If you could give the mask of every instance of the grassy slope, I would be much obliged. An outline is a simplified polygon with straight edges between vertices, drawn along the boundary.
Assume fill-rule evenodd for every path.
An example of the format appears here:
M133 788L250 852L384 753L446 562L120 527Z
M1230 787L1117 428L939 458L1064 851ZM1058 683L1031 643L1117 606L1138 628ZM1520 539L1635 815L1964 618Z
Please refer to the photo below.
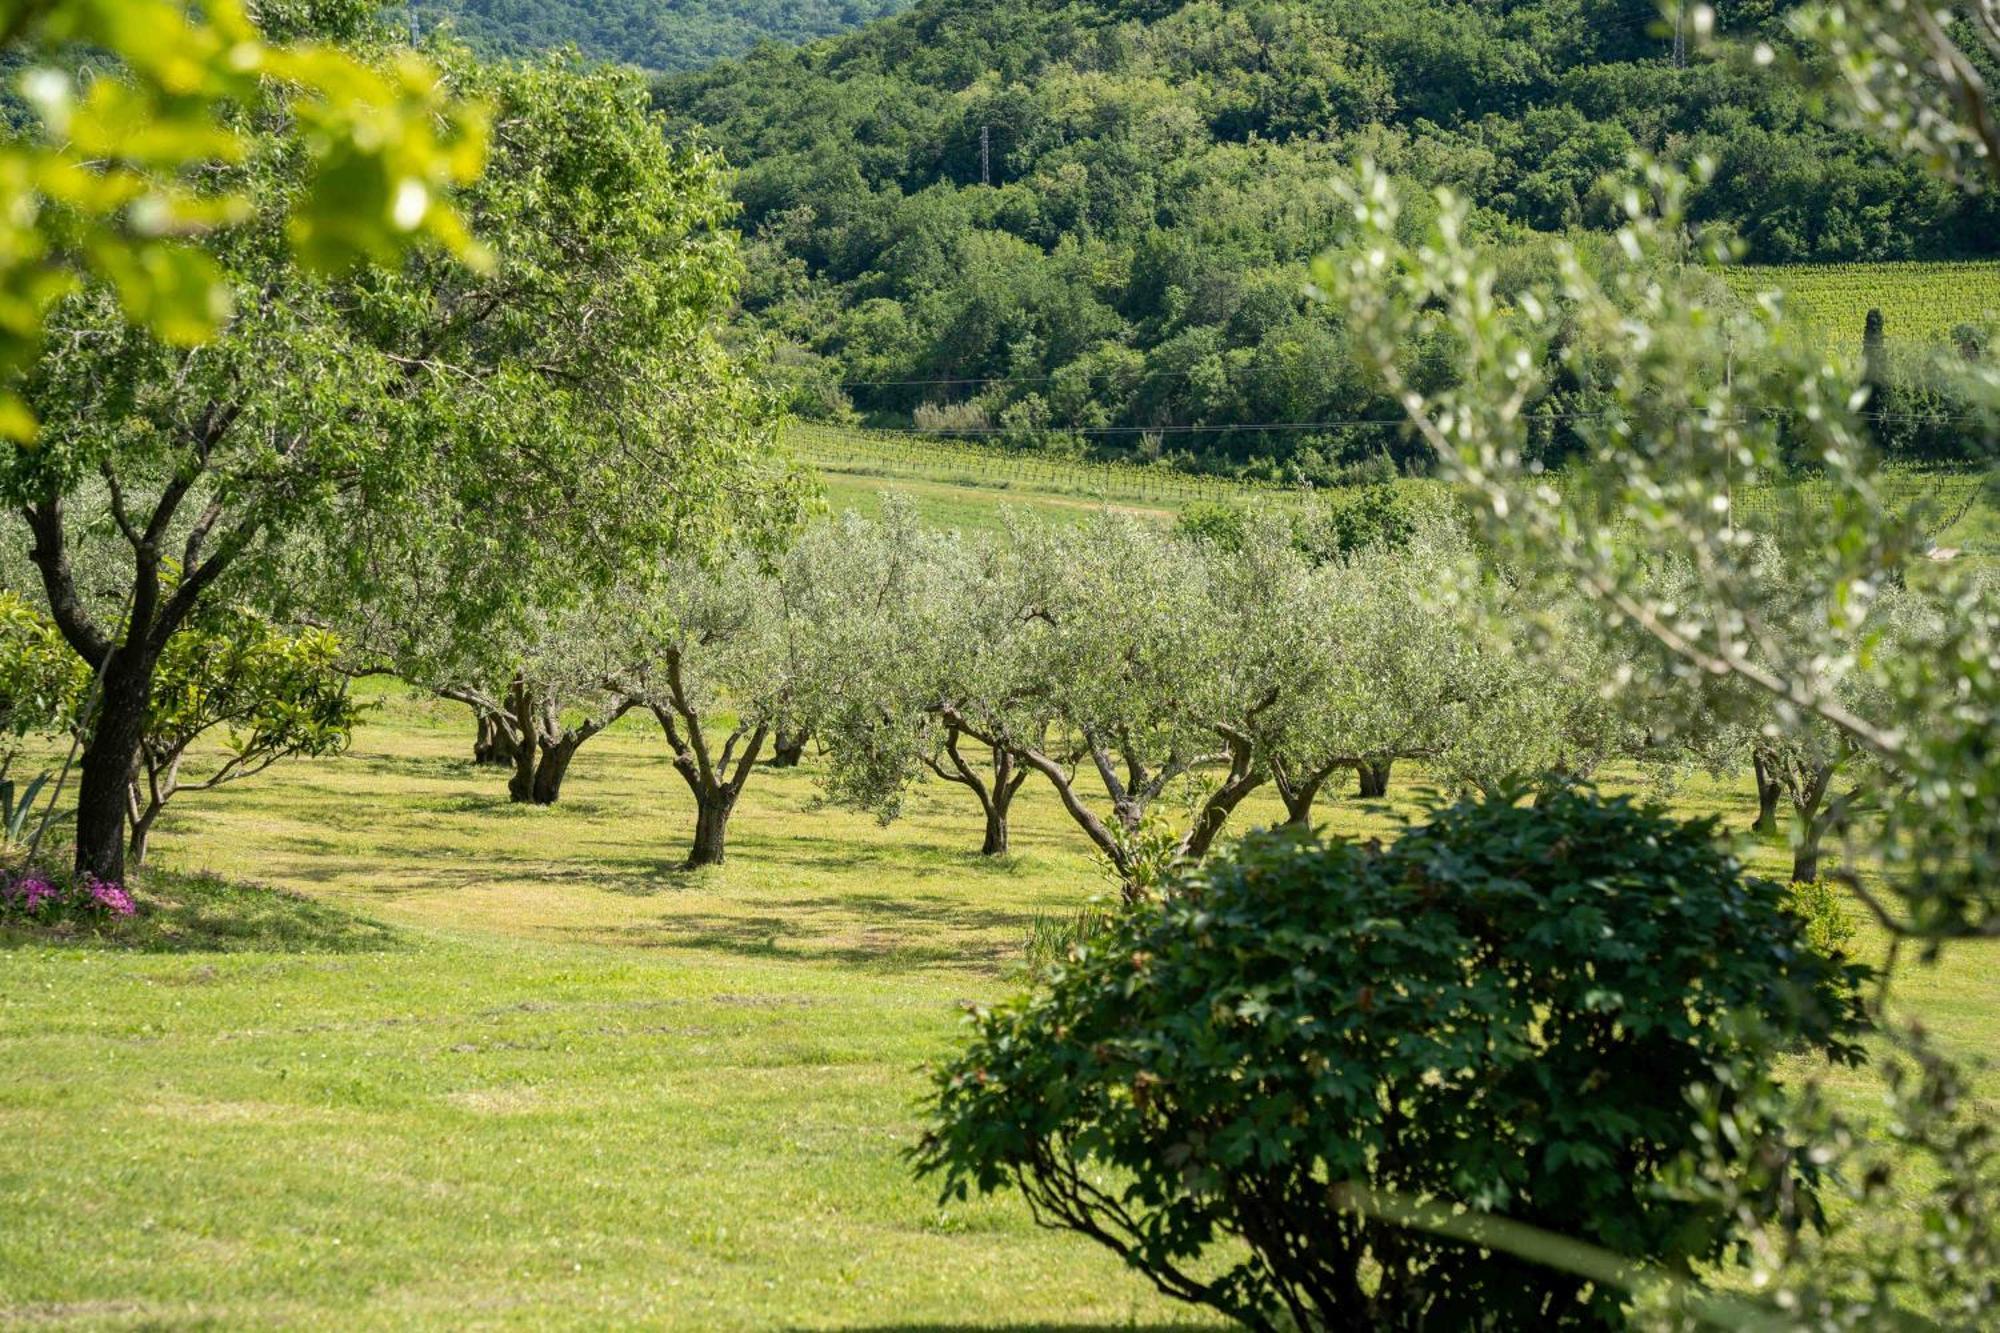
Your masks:
M1959 262L1906 262L1744 267L1729 270L1725 276L1731 288L1744 295L1773 289L1784 291L1790 309L1835 345L1859 349L1869 308L1883 310L1885 335L1893 339L1944 343L1956 325L2000 319L2000 261L1963 261Z
M1089 1243L1035 1230L1014 1199L941 1207L899 1155L919 1132L920 1065L952 1042L959 1002L1004 994L1033 916L1071 911L1103 882L1045 791L1023 792L1013 857L995 865L974 855L980 826L957 789L922 788L896 826L815 807L811 772L760 772L745 795L728 865L689 877L676 869L693 814L657 740L633 718L586 749L558 808L510 807L501 775L469 765L464 711L382 691L383 706L342 759L286 767L176 811L155 842L164 865L297 889L311 902L259 895L250 938L219 934L239 904L184 907L175 953L0 942L0 1204L0 1325L43 1319L78 1326L310 1323L435 1327L1068 1327L1186 1320ZM1962 952L1904 983L1944 1037L1962 1048L1992 1048L2000 976ZM926 482L926 509L991 516L995 489L964 477ZM1679 804L1747 824L1743 790L1696 785ZM1333 801L1325 813L1340 832L1390 832L1389 812ZM1008 497L1072 512L1075 495L1021 485ZM1776 874L1784 852L1761 846L1753 864Z

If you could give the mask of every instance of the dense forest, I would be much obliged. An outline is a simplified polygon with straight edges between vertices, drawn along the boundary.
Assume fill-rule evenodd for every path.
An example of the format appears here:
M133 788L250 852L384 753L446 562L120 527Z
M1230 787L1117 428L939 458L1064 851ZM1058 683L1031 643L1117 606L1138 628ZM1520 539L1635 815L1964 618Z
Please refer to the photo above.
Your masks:
M1301 0L926 0L907 13L798 50L763 45L740 60L659 81L654 94L677 128L708 138L729 156L750 246L749 312L789 368L797 410L1005 438L1022 445L1155 455L1297 478L1332 480L1406 451L1393 415L1356 376L1338 324L1305 300L1304 263L1340 235L1335 179L1367 155L1414 184L1452 187L1476 203L1475 222L1495 241L1606 226L1613 211L1598 182L1640 150L1716 164L1693 205L1696 220L1734 229L1752 260L1775 262L1977 256L2000 250L2000 210L1992 197L1966 196L1843 128L1799 86L1734 59L1679 50L1651 0ZM1787 46L1784 0L1721 5L1724 36Z
M905 0L419 0L411 7L420 30L426 32L448 22L457 35L476 48L495 55L518 56L572 44L590 57L657 71L686 70L747 51L760 41L800 42L841 32L905 8Z

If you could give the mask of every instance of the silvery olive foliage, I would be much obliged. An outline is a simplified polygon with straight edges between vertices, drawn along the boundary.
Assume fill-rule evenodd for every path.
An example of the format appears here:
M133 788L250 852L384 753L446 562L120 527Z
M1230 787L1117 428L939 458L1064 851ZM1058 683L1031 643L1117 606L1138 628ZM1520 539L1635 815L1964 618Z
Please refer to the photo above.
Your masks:
M1349 189L1354 235L1316 268L1317 285L1342 312L1363 357L1452 478L1468 492L1505 557L1589 598L1600 633L1643 644L1631 667L1640 678L1669 678L1706 734L1683 742L1690 755L1748 748L1773 792L1793 799L1800 872L1815 869L1820 838L1838 833L1842 864L1835 873L1898 944L1983 949L2000 928L2000 603L1987 576L1928 548L1928 513L1885 488L1871 440L1864 369L1830 353L1785 317L1779 297L1722 312L1686 274L1731 259L1727 241L1692 229L1684 207L1690 177L1658 162L1639 162L1618 195L1624 218L1612 254L1590 258L1562 241L1550 245L1548 278L1508 284L1467 233L1464 201L1440 196L1433 226L1406 229L1396 184L1365 165ZM1890 1006L1887 980L1875 1004L1887 1044L1888 1120L1859 1126L1810 1096L1760 1134L1726 1110L1710 1109L1713 1149L1755 1136L1774 1165L1804 1157L1837 1167L1830 1177L1853 1197L1846 1224L1820 1237L1778 1196L1720 1171L1714 1151L1695 1155L1683 1184L1742 1226L1757 1300L1719 1306L1664 1275L1624 1275L1661 1323L1797 1328L1990 1327L2000 1296L2000 1156L1956 1062ZM1993 40L1993 9L1854 0L1805 10L1799 30L1821 44L1849 113L1973 187L1992 186L1991 108L1952 35ZM1589 445L1585 466L1552 478L1526 463L1533 424L1558 372L1591 384L1609 406L1576 426ZM1456 388L1432 393L1412 373L1403 349L1421 341L1455 347ZM1758 514L1741 512L1744 492L1804 469L1813 477ZM1548 1263L1582 1262L1547 1238L1516 1249Z

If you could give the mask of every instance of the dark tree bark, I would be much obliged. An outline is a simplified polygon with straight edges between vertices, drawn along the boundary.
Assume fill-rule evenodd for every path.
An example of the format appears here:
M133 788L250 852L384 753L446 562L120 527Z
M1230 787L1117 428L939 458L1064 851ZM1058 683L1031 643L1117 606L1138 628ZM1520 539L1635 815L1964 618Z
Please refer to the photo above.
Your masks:
M772 753L767 765L775 769L789 769L797 767L801 762L806 744L810 739L810 733L802 728L794 732L779 727L774 733L772 740Z
M513 726L520 739L514 744L514 771L509 783L510 801L550 806L559 800L563 782L574 756L583 744L617 721L636 704L630 699L621 699L605 715L588 719L575 727L565 725L553 701L536 699L532 689L518 677L509 690L509 704Z
M515 736L504 714L478 709L476 713L477 731L474 747L474 763L481 766L510 767L516 762L518 746Z
M1250 735L1227 726L1215 728L1227 748L1229 768L1223 783L1206 799L1178 849L1183 858L1194 861L1204 859L1236 807L1269 777L1266 768L1259 761L1256 745Z
M551 806L559 800L562 783L570 764L583 738L573 735L553 745L542 745L532 787L532 803Z
M1312 809L1325 783L1341 768L1348 766L1348 760L1334 760L1313 771L1301 773L1296 772L1279 758L1273 757L1270 764L1273 780L1287 813L1285 826L1302 828L1309 827Z
M960 742L965 733L959 726L947 724L944 762L926 756L924 763L941 779L965 786L973 792L980 803L984 818L984 834L980 854L987 856L1003 855L1008 851L1010 839L1009 812L1013 799L1030 771L1018 763L1014 754L1006 747L989 744L991 777L983 776L961 753Z
M538 753L532 738L535 734L535 704L530 690L523 679L517 677L510 687L508 699L509 710L519 738L514 757L514 770L509 782L509 798L514 803L531 803L534 796L535 772Z
M665 699L647 701L670 746L674 768L687 784L697 806L695 836L684 865L688 870L721 863L725 860L727 825L742 791L772 730L767 722L738 723L717 754L710 746L702 725L702 718L685 689L679 651L671 650L666 654L667 672Z
M1357 794L1360 799L1384 799L1387 795L1393 760L1387 759L1378 759L1359 762L1356 767L1358 781Z
M1753 771L1758 803L1758 815L1751 831L1767 836L1776 832L1778 825L1778 805L1784 793L1782 785L1773 774L1762 749L1753 750Z

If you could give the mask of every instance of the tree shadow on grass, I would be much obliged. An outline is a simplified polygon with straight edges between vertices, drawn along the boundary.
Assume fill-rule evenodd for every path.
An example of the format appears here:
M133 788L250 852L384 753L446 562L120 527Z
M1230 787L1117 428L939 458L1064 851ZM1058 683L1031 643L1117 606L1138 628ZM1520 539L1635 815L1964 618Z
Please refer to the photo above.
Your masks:
M0 928L0 949L38 944L91 947L151 953L354 953L399 950L408 946L402 935L391 927L285 890L228 881L214 875L148 871L137 886L138 916L93 928L68 922L46 926L10 925Z
M925 1323L883 1324L850 1327L847 1333L1106 1333L1117 1329L1124 1333L1184 1333L1190 1329L1222 1326L1211 1323L1082 1324L1068 1323L1052 1323L962 1324L929 1322Z
M1018 959L1028 917L1020 913L860 892L759 901L761 911L727 915L682 913L624 927L578 926L575 934L601 940L609 937L634 948L723 952L740 956L826 962L889 971L971 967L998 968Z

